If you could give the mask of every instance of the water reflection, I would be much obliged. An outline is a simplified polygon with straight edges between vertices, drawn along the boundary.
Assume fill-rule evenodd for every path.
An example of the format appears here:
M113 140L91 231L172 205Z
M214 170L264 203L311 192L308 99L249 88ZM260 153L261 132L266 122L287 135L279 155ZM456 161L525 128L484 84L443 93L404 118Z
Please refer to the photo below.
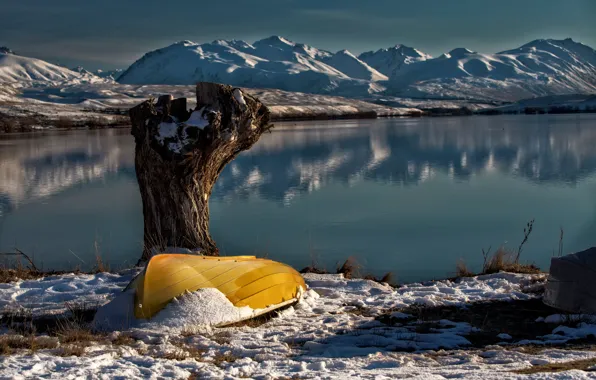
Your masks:
M538 254L550 249L550 237L563 221L577 229L566 234L566 247L573 249L593 244L596 221L593 196L581 183L589 183L596 169L596 115L563 115L371 120L283 124L226 167L215 187L212 228L217 242L233 253L251 253L264 247L258 241L263 231L277 231L262 238L271 243L269 255L297 266L310 263L310 257L304 254L307 239L317 239L331 260L345 258L349 249L371 252L384 252L384 256L369 255L369 267L385 269L388 264L410 268L412 279L444 275L446 266L456 262L460 254L514 237L519 223L545 209L534 239ZM112 259L133 262L138 257L142 238L142 216L134 169L134 142L126 129L101 131L83 131L22 136L0 136L0 250L12 249L13 243L32 244L49 266L59 267L74 259L67 251L73 251L84 260L91 261L93 240L98 236L111 244ZM442 270L422 266L437 249L446 257L433 259ZM423 236L430 229L448 250ZM489 202L496 199L516 201L503 208ZM268 226L253 224L255 217ZM537 189L550 189L537 197ZM411 260L412 251L422 259ZM264 207L272 201L276 208Z
M5 213L17 207L20 203L33 201L60 193L75 186L106 179L108 175L121 175L127 172L134 177L134 146L125 130L108 130L106 131L84 131L36 134L32 135L14 135L0 136L0 213Z
M512 117L405 120L378 120L370 129L368 121L350 122L342 128L304 129L300 131L286 130L265 137L261 143L234 161L223 173L216 186L215 197L234 198L255 195L289 204L298 194L316 191L332 181L352 185L360 181L372 181L400 185L417 185L443 172L456 181L466 181L471 177L494 171L526 179L539 184L558 184L573 185L596 170L596 128L589 117L581 118L579 124L573 125L576 117L563 117L568 123L562 123L559 119Z

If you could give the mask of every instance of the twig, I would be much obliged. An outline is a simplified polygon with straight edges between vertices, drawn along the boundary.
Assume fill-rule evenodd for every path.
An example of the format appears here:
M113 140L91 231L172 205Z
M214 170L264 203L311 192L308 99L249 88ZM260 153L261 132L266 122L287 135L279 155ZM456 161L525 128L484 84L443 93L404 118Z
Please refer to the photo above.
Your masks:
M560 227L560 233L559 246L559 250L558 254L560 258L563 254L563 245L564 231L562 227Z
M519 260L523 246L527 241L530 234L531 234L533 227L534 219L531 220L531 221L527 223L526 228L524 228L524 238L520 244L518 250L515 262L517 265L519 262Z
M0 256L13 256L20 255L24 257L30 264L31 265L29 269L38 273L40 272L30 257L20 250L16 248L15 249L16 253L0 253Z
M483 272L485 272L486 271L488 258L489 257L492 246L491 244L487 250L486 252L484 249L485 248L482 248L482 252L484 260L483 265Z
M21 255L27 259L27 260L31 265L30 269L35 271L36 272L40 272L30 257L23 252L17 248L15 248L15 252L16 251Z

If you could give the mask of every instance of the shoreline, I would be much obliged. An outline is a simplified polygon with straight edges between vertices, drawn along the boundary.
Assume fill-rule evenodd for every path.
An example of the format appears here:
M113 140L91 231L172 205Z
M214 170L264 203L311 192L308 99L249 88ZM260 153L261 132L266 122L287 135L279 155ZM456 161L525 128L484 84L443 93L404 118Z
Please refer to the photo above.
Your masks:
M508 116L565 115L592 114L596 112L591 110L578 112L509 112L463 111L460 109L447 109L437 113L424 111L420 113L414 113L387 115L379 115L374 112L361 112L350 114L342 114L338 115L326 114L283 116L271 116L271 123L286 123L308 121L329 121L352 120L366 120L400 118L424 118L447 117L492 116ZM55 127L53 123L44 121L42 125L36 124L32 127L22 127L16 130L9 131L0 129L0 136L13 136L52 132L61 132L90 130L119 129L131 128L130 125L121 124L113 125L97 125L89 126L80 121L82 125L78 126L64 127ZM24 120L32 118L30 117L12 117L11 120Z

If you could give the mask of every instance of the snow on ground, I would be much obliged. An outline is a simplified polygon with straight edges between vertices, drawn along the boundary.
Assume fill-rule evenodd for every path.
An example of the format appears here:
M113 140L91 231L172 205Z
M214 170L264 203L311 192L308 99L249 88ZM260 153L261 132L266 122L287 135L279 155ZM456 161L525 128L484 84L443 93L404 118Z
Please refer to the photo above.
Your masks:
M37 115L56 120L65 117L77 119L102 118L114 118L120 115L111 115L110 112L126 113L128 109L152 97L157 97L164 94L171 94L175 97L186 97L190 108L195 106L195 86L171 85L123 85L111 82L77 83L73 84L66 83L29 86L24 84L10 86L0 91L0 113L15 117L33 116ZM242 91L256 96L269 107L274 119L328 117L356 117L367 113L380 116L400 116L421 113L418 109L411 107L379 105L365 101L334 96L317 95L269 89L242 89ZM240 96L236 96L240 104L245 100Z
M360 279L345 279L340 275L305 274L309 288L301 302L280 312L276 317L262 324L220 328L187 325L189 321L178 313L186 309L176 305L169 308L167 326L185 327L185 334L174 333L153 321L126 332L136 340L129 345L118 345L107 342L90 345L83 356L60 357L51 349L40 350L34 354L22 353L1 357L0 377L19 379L35 377L54 378L188 378L192 373L199 378L254 378L258 379L299 378L343 379L348 378L383 379L393 378L440 379L448 378L491 379L542 378L583 379L591 377L589 372L575 371L521 375L512 371L543 364L595 358L596 352L552 348L527 352L515 348L507 349L507 345L517 343L504 333L499 336L504 342L498 346L471 348L466 336L476 329L467 323L438 320L435 327L425 332L416 331L419 322L399 310L412 305L467 305L475 301L506 300L526 300L538 297L534 291L543 284L545 275L521 275L501 273L454 281L438 281L405 285L397 289L388 285ZM66 275L0 285L0 305L3 309L18 306L33 309L35 313L56 312L68 301L104 303L113 298L137 271L129 271L121 274ZM575 328L553 325L558 341L566 337L577 337L596 332L596 326L585 322ZM387 326L377 318L380 314L391 315L397 322Z
M67 274L59 276L50 276L40 279L0 284L0 310L25 308L31 311L36 315L47 313L59 313L65 311L65 303L74 301L92 306L105 304L107 299L121 292L139 270L129 270L118 274L105 273L91 274Z

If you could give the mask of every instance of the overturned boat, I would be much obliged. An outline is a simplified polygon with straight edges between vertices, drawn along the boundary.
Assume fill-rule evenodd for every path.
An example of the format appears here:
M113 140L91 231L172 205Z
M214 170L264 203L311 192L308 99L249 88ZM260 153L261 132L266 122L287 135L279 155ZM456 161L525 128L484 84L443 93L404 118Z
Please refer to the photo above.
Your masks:
M135 290L134 307L135 318L148 320L161 310L173 299L187 292L193 292L203 288L215 288L225 295L232 304L237 307L247 306L255 310L251 317L257 316L296 302L306 289L304 279L296 270L287 265L272 260L247 256L227 256L219 257L182 254L159 254L151 258L146 267L126 288Z

